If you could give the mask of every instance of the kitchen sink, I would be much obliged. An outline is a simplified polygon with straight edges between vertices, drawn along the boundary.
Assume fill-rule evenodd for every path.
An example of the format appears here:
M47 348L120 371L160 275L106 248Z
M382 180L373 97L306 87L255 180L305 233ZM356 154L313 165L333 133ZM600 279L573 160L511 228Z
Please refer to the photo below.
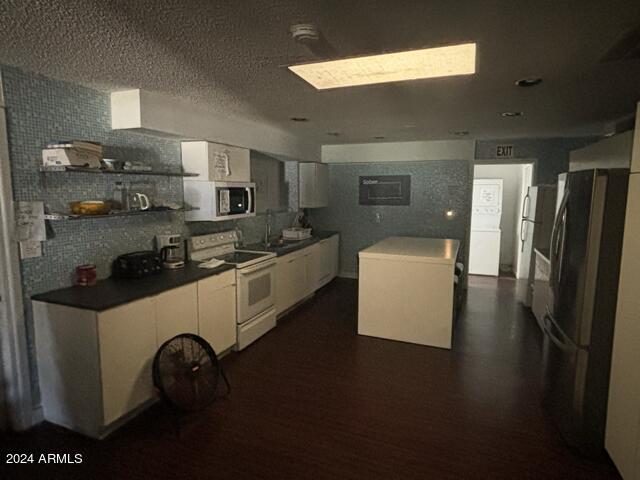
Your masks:
M246 246L245 248L247 249L270 252L276 253L276 254L298 249L313 243L317 240L316 237L311 237L307 239L298 241L286 241L281 238L273 240L266 244L263 242Z

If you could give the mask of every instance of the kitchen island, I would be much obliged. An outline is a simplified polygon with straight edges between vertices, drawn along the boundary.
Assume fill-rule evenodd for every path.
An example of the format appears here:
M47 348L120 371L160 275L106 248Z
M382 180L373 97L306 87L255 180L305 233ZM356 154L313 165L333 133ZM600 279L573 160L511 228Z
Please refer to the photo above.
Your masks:
M450 349L452 338L455 264L460 244L458 240L409 237L389 237L359 252L358 334Z

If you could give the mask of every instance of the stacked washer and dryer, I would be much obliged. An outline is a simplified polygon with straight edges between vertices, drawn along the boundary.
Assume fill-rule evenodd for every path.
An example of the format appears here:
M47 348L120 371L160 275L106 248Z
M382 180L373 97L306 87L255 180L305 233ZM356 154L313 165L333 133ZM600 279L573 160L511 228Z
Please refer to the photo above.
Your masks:
M498 276L499 272L501 240L501 230L500 226L502 213L503 179L475 179L473 191L469 265L469 274Z

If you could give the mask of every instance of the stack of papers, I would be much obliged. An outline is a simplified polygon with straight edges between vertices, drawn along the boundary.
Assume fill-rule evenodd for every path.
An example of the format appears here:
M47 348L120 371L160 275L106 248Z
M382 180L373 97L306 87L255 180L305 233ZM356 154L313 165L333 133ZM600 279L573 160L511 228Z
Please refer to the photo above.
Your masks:
M50 142L42 152L43 166L73 166L93 168L100 168L102 157L103 159L101 143L79 140L73 140L69 141Z

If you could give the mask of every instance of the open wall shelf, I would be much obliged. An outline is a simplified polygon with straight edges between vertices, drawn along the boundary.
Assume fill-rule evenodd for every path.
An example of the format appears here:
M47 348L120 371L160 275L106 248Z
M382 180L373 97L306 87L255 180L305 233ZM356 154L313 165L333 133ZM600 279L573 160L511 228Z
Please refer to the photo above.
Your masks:
M170 176L175 177L196 177L200 174L176 171L146 170L122 170L100 169L83 167L67 166L40 166L40 172L47 173L60 173L71 172L80 173L103 174L130 175Z
M49 213L44 215L45 220L58 221L92 219L100 219L125 216L141 215L157 213L168 213L192 211L197 209L189 207L189 208L172 209L166 208L155 208L147 210L140 210L118 211L112 213L100 215L83 215L75 214L53 213Z

